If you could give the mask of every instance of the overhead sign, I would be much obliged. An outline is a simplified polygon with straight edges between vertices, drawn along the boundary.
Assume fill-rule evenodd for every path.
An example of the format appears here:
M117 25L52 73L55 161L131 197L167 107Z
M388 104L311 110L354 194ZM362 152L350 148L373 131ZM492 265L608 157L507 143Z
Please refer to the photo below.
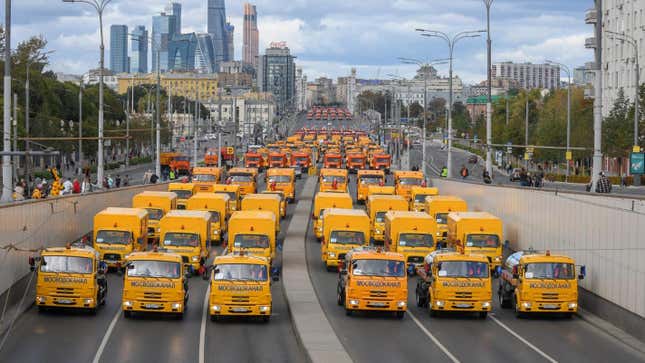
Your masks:
M279 41L277 42L271 42L269 47L272 48L277 48L284 49L288 46L287 45L286 41Z
M645 153L631 153L630 156L630 173L633 174L640 175L645 174Z
M566 151L565 158L565 159L569 161L572 160L572 152L570 151Z

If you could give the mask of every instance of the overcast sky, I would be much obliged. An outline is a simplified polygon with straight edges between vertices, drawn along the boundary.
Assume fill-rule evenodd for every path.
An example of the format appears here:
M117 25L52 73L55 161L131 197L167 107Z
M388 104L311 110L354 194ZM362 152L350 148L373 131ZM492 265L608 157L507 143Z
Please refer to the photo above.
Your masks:
M260 36L260 53L271 41L286 41L310 80L320 76L336 77L348 74L352 67L356 67L360 78L387 78L388 73L411 77L416 67L399 64L396 57L410 57L429 60L448 57L445 41L421 36L413 30L420 27L453 33L464 30L485 29L485 9L481 0L256 0ZM592 52L584 48L584 39L592 35L592 28L584 23L584 11L593 5L593 0L494 0L491 17L494 61L522 61L541 62L548 58L576 67L592 59ZM99 50L98 18L89 5L64 3L60 0L13 0L13 43L41 33L49 42L48 48L56 51L51 57L51 68L56 71L79 74L98 66ZM104 14L106 51L106 66L109 66L109 28L111 24L144 25L151 31L151 17L162 10L168 1L152 0L113 0ZM469 84L485 79L486 60L485 37L464 40L457 44L455 52L455 72ZM182 32L196 31L204 32L206 27L206 0L176 0L183 5ZM235 59L241 59L243 1L226 0L227 14L231 23L235 25ZM441 73L447 73L447 66L436 66ZM0 11L4 23L4 5Z

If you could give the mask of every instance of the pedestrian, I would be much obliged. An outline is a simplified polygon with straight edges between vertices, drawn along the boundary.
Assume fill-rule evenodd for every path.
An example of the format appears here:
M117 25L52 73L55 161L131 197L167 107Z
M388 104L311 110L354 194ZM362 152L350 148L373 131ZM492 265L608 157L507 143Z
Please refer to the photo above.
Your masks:
M485 184L491 184L492 182L492 180L488 171L486 170L484 170L482 174L482 177Z
M600 172L598 182L597 180L596 191L598 193L610 193L612 188L612 185L610 181L607 177L604 172Z
M130 186L129 185L129 175L126 174L123 179L122 183L124 187Z
M511 174L512 170L513 171L512 165L509 161L507 164L506 171L509 173L507 174Z
M443 166L442 170L441 168L441 172L440 176L444 178L447 178L448 176L448 170L446 166Z
M115 180L116 187L119 188L121 185L121 181L122 181L120 176L118 173Z
M14 201L21 201L25 199L24 194L24 190L20 184L19 184L14 187L14 191L13 196Z
M81 191L81 185L77 178L74 178L73 183L73 188L72 192L75 194L79 194Z
M152 173L150 169L149 169L144 173L143 178L143 184L148 184L150 183L150 179L152 175Z
M175 173L175 172L172 168L169 173L169 176L170 180L174 180L176 176Z
M81 193L83 193L83 194L91 192L91 183L89 177L86 176L83 181L81 187Z
M465 166L466 165L462 165L461 172L460 170L460 174L462 178L462 179L466 179L469 175L469 171L468 170Z
M109 189L108 177L104 177L102 183L102 187L105 189Z
M530 185L529 176L525 168L521 168L519 175L519 181L521 186L528 186Z
M67 177L63 183L63 190L61 191L61 195L65 195L72 194L73 188L73 184L68 177Z
M156 183L159 178L156 174L152 174L150 177L150 183L155 184L156 184Z

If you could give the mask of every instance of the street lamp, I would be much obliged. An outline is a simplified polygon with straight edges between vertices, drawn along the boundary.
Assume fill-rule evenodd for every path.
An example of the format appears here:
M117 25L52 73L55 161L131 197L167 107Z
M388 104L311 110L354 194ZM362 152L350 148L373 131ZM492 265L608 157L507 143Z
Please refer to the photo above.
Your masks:
M482 34L486 30L463 31L456 34L451 38L448 34L440 31L421 29L415 29L416 31L421 32L421 36L441 38L447 42L449 50L449 94L448 117L448 145L447 166L448 178L452 178L452 118L453 96L453 59L454 47L458 41L467 38L479 37L481 32Z
M402 169L402 157L401 150L403 139L404 139L403 134L401 122L400 111L399 113L397 123L399 131L399 135L397 145L397 157L398 161L399 169ZM391 74L387 75L400 84L406 81L406 79L397 75ZM409 99L410 85L408 82L407 88L407 92L406 97L408 100L408 123L409 121ZM395 100L396 92L393 91L393 105ZM396 118L397 114L392 107L393 113ZM399 100L396 100L397 106L399 108ZM409 154L410 154L408 149L408 163L409 161ZM402 99L401 104L402 106Z
M570 151L570 142L571 120L571 72L569 67L562 63L557 62L549 60L547 60L546 63L556 65L558 66L566 72L568 77L567 98L567 126L566 147L567 155ZM568 178L570 174L569 160L567 160L566 177Z
M427 111L427 78L428 74L427 69L424 72L424 104L423 108L424 116L423 124L422 157L422 170L425 174L426 160L426 143ZM415 64L422 68L428 68L438 64L446 64L448 61L448 59L441 59L433 60L426 62L417 59L411 58L399 57L398 59L405 64Z
M486 150L486 164L485 166L486 170L491 177L493 176L492 167L492 152L491 148L492 140L492 58L491 60L492 43L490 35L490 10L493 0L482 0L486 8L487 24L487 79L488 85L487 85L486 126L486 141L487 145Z
M98 131L98 146L97 185L101 186L103 178L104 172L103 144L104 130L104 99L103 91L104 89L104 46L103 23L102 17L105 9L112 0L62 0L63 2L70 3L82 3L90 5L96 10L99 19L100 41L100 59L99 82L99 98Z

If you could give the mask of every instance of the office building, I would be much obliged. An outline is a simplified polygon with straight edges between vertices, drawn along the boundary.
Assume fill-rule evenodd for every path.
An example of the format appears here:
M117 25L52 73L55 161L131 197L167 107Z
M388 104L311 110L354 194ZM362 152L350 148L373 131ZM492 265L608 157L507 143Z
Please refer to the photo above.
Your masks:
M302 67L296 67L296 111L303 111L307 109L306 94L307 96L307 76L303 72Z
M169 58L168 47L170 40L177 33L175 28L176 24L175 16L163 12L159 15L153 16L152 33L152 67L151 71L156 72L157 70L157 58L159 58L159 69L161 72L165 72L169 70L168 63Z
M160 85L165 91L169 90L173 96L182 96L191 99L195 99L196 95L199 95L200 100L205 100L214 99L218 94L218 87L219 85L217 75L213 74L198 74L190 72L186 73L164 73L160 75ZM128 87L142 85L156 85L156 73L149 73L147 74L122 74L117 77L118 86L117 91L120 94L126 94Z
M148 32L144 26L140 25L133 29L131 36L130 72L137 73L148 73Z
M497 78L508 79L517 81L522 89L555 89L560 87L560 67L556 65L548 64L516 63L510 62L493 63L491 71L492 77Z
M212 36L213 52L217 66L221 62L225 60L229 49L228 46L228 39L226 17L225 4L224 0L208 0L207 7L208 5L207 14L207 32Z
M257 73L257 85L260 92L268 92L273 94L275 98L278 113L282 113L295 104L295 79L296 75L294 58L290 53L289 49L284 42L278 42L276 43L271 43L270 48L267 48L264 55L260 55Z
M227 23L225 28L226 30L226 44L224 60L225 62L234 60L234 29L235 29L233 25L229 23Z
M127 73L129 70L128 51L127 47L128 31L128 27L125 25L112 25L110 28L110 65L109 69L114 73Z
M174 29L176 34L180 34L181 32L181 26L182 24L181 19L182 5L179 3L174 2L170 2L166 7L165 10L166 14L171 15L175 17L175 24Z
M258 64L259 46L259 31L257 25L257 15L256 6L245 2L244 7L243 34L243 48L242 61L247 64L251 64L255 70Z

